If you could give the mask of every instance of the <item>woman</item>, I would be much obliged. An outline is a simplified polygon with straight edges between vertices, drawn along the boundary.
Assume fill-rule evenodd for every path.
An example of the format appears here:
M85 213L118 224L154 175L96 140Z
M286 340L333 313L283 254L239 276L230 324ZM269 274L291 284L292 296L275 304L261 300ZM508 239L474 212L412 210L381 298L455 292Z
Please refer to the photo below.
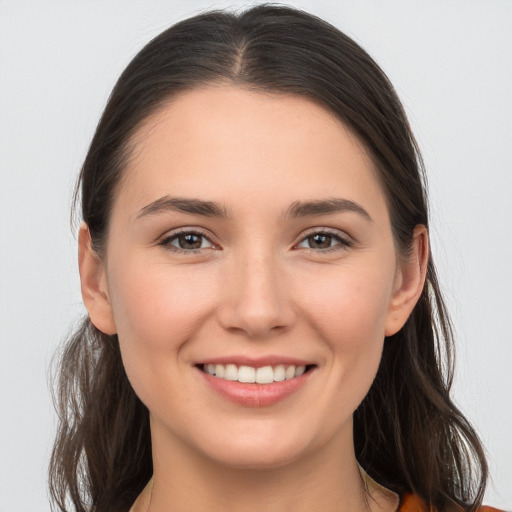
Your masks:
M148 44L133 60L117 82L88 152L79 180L83 219L78 239L82 295L89 315L68 345L63 358L60 386L61 425L50 468L52 494L62 511L68 495L75 510L111 511L284 510L476 510L481 504L487 473L486 459L474 430L450 400L452 335L429 248L427 210L420 155L399 101L383 72L357 44L328 24L305 13L284 7L259 6L237 15L214 11L179 23Z

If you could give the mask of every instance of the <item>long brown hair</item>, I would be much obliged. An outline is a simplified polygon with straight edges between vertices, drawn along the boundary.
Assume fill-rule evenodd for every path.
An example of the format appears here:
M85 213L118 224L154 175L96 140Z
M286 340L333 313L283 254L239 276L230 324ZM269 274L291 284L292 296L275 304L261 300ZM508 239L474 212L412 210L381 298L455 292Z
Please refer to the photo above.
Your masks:
M91 233L94 248L101 257L107 232L112 201L130 150L130 139L139 124L171 97L202 84L223 81L258 90L301 95L319 103L350 127L367 149L376 164L388 204L397 253L407 254L415 225L429 225L423 162L401 104L386 75L359 45L331 25L298 9L262 4L239 14L216 11L201 14L172 26L144 47L122 74L114 88L98 126L80 174L75 199L81 195L82 215ZM487 477L487 467L482 447L473 428L449 398L453 372L453 350L452 331L430 255L425 288L410 318L398 333L386 339L380 367L372 387L354 414L355 447L358 461L372 478L397 493L416 492L432 509L442 512L450 509L475 510L481 502ZM117 336L102 333L86 318L64 347L59 366L59 381L56 397L60 424L50 464L50 490L54 501L61 511L126 512L153 473L148 411L135 394L123 369Z

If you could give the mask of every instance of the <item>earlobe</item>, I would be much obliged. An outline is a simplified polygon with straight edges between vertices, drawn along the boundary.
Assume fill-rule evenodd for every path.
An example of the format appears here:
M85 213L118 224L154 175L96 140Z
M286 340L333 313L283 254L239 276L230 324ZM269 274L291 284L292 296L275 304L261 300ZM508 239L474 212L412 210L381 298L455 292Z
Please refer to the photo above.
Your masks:
M429 254L429 245L427 229L422 225L417 225L414 230L410 257L406 261L402 263L397 273L395 289L390 304L387 317L385 332L385 336L391 336L400 330L403 326L412 312L422 292L425 283Z
M89 314L90 319L95 327L106 334L115 334L117 330L115 324L107 286L106 274L103 262L92 247L92 242L88 226L85 222L81 223L79 231L79 267L81 283L81 291L84 304Z

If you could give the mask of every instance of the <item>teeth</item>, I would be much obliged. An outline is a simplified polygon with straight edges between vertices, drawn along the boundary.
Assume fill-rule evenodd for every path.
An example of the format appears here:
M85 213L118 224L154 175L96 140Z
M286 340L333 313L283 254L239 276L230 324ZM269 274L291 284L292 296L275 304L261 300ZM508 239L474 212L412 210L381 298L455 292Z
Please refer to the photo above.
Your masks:
M224 366L219 364L218 363L215 367L215 376L219 377L220 378L224 378L225 372Z
M233 364L229 364L225 366L224 377L227 380L235 381L238 380L238 368Z
M238 380L239 382L248 383L254 383L255 381L256 372L255 368L250 367L246 366L241 366L238 370Z
M273 372L274 374L274 378L273 376L274 381L284 381L286 378L286 368L282 365L278 365L280 366L275 367Z
M255 381L258 383L263 384L272 383L274 380L274 372L271 366L267 366L265 367L261 367L256 370L255 374Z
M274 382L279 382L301 376L305 373L306 367L290 365L291 366L279 365L274 367L268 366L256 368L243 365L239 367L233 364L208 364L203 366L203 370L210 375L233 381L238 381L244 383L251 383L268 384Z

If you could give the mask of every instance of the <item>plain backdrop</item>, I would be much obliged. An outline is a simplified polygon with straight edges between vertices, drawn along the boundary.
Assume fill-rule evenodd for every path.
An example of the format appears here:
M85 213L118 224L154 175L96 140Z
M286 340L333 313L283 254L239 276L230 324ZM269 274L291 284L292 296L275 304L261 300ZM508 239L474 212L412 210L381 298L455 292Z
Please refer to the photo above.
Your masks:
M0 512L49 511L46 487L46 471L55 422L46 379L51 355L82 312L76 259L76 241L68 223L72 189L94 129L115 80L133 56L146 42L174 22L208 8L250 6L247 2L91 0L41 1L0 0L0 503ZM501 508L512 509L512 263L512 2L495 0L305 1L288 2L325 18L361 43L389 75L404 103L425 158L430 182L433 250L458 335L458 371L454 389L455 401L473 422L488 450L492 479L485 501Z

